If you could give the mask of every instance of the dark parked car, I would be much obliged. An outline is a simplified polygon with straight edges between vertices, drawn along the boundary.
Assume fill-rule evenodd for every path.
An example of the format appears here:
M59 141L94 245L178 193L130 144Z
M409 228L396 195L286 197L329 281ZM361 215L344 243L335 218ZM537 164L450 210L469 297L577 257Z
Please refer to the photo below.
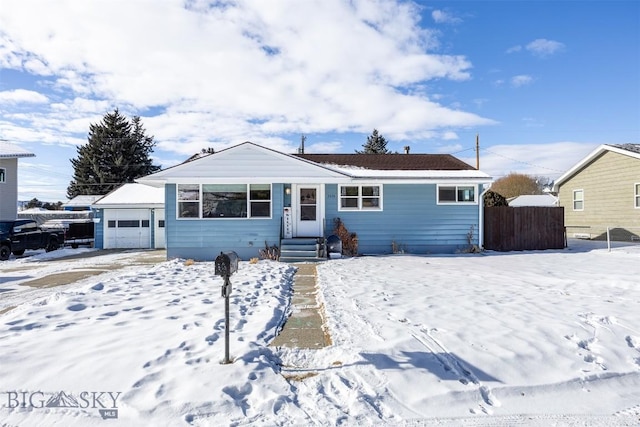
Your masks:
M24 254L25 250L31 250L44 249L48 252L58 249L64 241L64 231L44 230L38 226L37 221L26 219L20 219L12 221L0 221L0 261L8 260L11 253L18 256Z

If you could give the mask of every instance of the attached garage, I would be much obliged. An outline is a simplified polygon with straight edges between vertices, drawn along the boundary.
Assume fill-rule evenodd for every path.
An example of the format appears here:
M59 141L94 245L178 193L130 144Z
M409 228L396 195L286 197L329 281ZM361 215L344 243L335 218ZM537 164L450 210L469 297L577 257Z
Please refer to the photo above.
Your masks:
M105 229L104 244L104 249L115 248L151 248L151 234L150 219L151 213L149 209L109 209L104 212Z
M133 184L126 184L103 197L92 205L96 212L97 222L95 247L104 249L119 248L144 249L150 248L161 249L165 247L164 210L164 190L135 183Z

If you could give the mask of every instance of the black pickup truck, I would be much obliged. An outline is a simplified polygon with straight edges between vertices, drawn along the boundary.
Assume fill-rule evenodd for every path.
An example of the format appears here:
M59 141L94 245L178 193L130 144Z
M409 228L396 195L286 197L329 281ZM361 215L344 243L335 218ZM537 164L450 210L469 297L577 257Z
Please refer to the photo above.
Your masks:
M64 242L64 231L44 230L38 226L36 221L27 219L18 219L13 221L0 221L0 261L8 260L11 253L18 256L22 255L27 250L31 250L44 249L48 252L58 249Z

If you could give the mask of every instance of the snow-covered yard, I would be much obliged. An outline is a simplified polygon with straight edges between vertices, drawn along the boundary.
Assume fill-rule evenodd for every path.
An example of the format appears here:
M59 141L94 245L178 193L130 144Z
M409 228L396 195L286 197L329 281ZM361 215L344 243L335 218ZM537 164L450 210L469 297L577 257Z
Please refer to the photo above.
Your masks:
M221 279L213 275L213 262L189 265L183 259L89 278L67 288L42 290L47 293L0 316L0 426L44 425L286 425L638 425L640 416L640 245L617 245L610 253L598 242L572 242L567 250L500 254L363 257L331 261L318 265L319 297L324 303L333 345L321 350L281 349L268 346L288 313L294 267L276 262L243 263L232 279L230 349L234 363L224 366L224 301L220 294ZM5 271L28 262L15 260L0 265L0 282L16 275ZM0 299L7 297L16 291L0 292Z

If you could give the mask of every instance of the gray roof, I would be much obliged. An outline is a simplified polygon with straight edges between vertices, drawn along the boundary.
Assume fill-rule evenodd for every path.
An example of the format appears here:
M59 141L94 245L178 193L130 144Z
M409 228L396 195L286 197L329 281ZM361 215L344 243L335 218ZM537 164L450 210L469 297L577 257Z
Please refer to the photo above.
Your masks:
M627 144L608 144L610 145L617 148L640 154L640 144L633 144L629 143Z

